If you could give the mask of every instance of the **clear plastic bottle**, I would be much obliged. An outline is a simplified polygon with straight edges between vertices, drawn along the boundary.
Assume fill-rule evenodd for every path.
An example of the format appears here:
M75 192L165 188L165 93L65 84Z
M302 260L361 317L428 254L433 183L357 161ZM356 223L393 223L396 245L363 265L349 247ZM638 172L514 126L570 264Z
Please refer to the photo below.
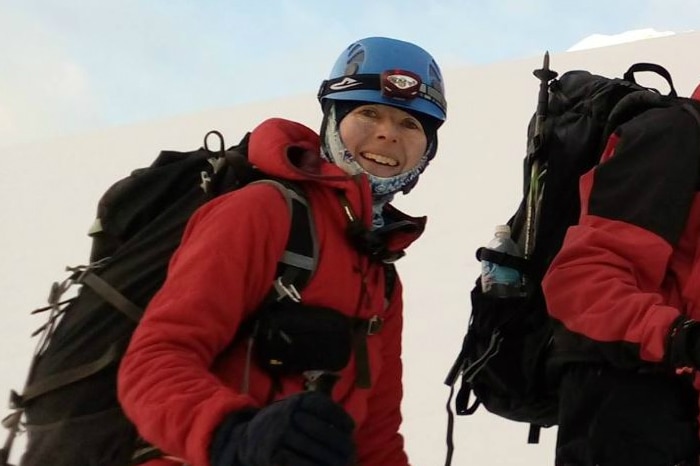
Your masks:
M481 267L482 271L481 278L482 290L484 294L495 297L502 298L521 296L522 276L518 270L484 260L481 260ZM496 251L506 253L513 256L522 257L522 253L519 247L511 238L511 231L509 225L497 225L495 228L495 233L494 237L485 248Z

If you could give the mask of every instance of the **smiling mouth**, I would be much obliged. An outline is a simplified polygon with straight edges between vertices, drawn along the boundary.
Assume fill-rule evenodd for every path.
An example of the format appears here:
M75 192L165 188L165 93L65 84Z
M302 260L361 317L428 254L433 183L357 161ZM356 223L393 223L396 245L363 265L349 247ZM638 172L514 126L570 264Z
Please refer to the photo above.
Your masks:
M391 167L395 167L399 165L398 161L392 158L379 154L368 152L362 152L361 155L362 157L378 164Z

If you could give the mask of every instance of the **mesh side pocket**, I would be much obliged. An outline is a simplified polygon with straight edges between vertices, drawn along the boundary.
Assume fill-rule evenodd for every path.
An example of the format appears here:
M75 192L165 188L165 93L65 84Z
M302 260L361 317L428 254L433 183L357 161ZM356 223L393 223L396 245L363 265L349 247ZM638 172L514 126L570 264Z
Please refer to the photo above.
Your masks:
M475 371L470 375L472 390L487 410L512 420L548 425L555 423L557 406L556 399L547 387L546 361L551 350L552 338L551 323L539 295L535 294L524 297L498 298L485 295L478 284L472 291L472 314L465 343L466 349L467 366L474 365Z

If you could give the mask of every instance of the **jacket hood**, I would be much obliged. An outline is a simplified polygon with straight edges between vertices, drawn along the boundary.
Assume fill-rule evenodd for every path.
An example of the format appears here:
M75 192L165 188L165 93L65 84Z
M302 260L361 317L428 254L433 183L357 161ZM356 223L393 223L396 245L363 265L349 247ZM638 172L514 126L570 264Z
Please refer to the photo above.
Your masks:
M263 122L251 132L248 148L248 159L257 168L271 176L294 181L318 183L327 187L344 191L353 206L359 212L370 212L364 219L367 226L371 223L371 206L372 198L368 178L363 174L352 176L346 173L339 167L321 157L320 138L316 132L302 124L281 118L272 118ZM388 204L384 209L393 225L386 229L391 231L389 243L392 249L404 249L423 232L427 221L427 217L415 217L409 216Z
M302 124L288 120L277 118L272 118L263 122L251 132L248 150L248 157L251 163L264 172L272 176L295 181L317 181L337 188L348 189L348 183L354 183L353 178L338 167L322 159L320 155L320 138L314 131Z

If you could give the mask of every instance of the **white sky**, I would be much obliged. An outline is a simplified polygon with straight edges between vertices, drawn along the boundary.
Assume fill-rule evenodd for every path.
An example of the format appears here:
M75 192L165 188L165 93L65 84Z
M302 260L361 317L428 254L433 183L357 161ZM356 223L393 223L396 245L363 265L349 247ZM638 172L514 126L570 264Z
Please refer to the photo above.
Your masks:
M477 65L538 55L545 50L561 53L591 34L609 35L644 28L678 32L700 29L700 3L696 0L596 0L574 3L558 0L437 0L429 2L406 0L331 2L323 0L233 1L213 0L121 0L1 0L0 9L0 147L110 126L124 124L315 91L341 50L358 37L384 35L414 41L431 51L443 68Z

